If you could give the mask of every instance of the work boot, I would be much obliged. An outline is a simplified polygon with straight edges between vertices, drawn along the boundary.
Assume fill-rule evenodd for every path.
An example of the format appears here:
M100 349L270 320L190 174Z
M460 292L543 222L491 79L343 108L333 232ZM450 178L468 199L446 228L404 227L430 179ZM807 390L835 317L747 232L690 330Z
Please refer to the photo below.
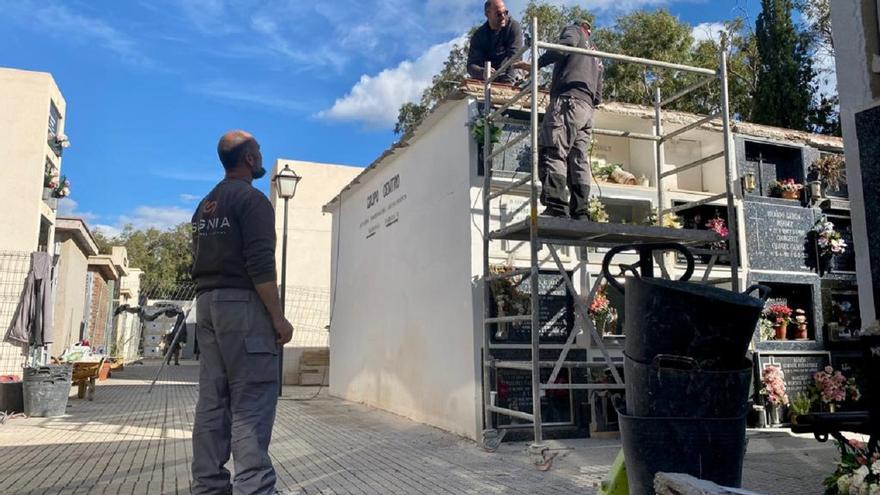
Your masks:
M589 196L590 188L589 184L572 184L568 186L570 187L569 209L572 219L586 221L590 220L588 207L589 201Z
M564 176L550 173L546 175L542 180L541 202L546 208L542 214L555 217L568 217L568 203L565 198L566 192L566 180Z

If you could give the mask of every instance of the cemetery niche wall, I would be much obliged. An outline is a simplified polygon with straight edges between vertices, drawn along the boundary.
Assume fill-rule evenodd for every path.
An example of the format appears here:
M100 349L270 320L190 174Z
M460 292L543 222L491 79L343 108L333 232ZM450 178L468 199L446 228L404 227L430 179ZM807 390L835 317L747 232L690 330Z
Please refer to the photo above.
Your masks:
M736 145L742 192L743 244L748 284L760 283L772 289L762 321L754 335L755 403L767 405L762 393L762 371L768 366L779 366L784 373L789 398L794 399L799 394L807 395L814 374L839 360L846 363L846 377L857 375L860 368L855 350L860 325L851 221L844 174L828 179L828 170L820 167L822 158L840 155L842 150L820 148L746 136L737 136ZM847 245L843 253L830 253L820 238L829 236L827 222L833 224L835 235ZM781 417L789 418L787 409Z

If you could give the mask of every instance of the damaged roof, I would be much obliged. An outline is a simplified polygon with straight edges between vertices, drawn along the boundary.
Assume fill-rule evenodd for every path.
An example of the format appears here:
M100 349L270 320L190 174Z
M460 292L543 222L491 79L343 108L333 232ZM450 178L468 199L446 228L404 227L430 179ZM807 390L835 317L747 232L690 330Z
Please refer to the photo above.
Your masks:
M482 80L466 79L460 83L459 87L438 103L415 128L406 133L359 174L322 208L324 212L332 212L332 205L338 202L343 194L359 183L362 177L370 173L389 158L408 146L410 142L432 127L435 121L449 110L447 103L465 99L484 100L484 86ZM843 152L843 138L746 122L739 122L731 119L731 130L734 134L817 148L824 151ZM620 102L601 103L598 109L604 112L622 116L636 117L654 121L654 107ZM686 125L698 121L706 116L692 113L668 110L663 110L663 123ZM509 101L519 93L520 89L507 85L492 85L493 104L503 104ZM532 98L525 97L511 107L511 110L530 111ZM698 128L722 133L724 125L716 119L706 124L702 125ZM549 92L540 90L538 101L539 112L543 112L549 101Z

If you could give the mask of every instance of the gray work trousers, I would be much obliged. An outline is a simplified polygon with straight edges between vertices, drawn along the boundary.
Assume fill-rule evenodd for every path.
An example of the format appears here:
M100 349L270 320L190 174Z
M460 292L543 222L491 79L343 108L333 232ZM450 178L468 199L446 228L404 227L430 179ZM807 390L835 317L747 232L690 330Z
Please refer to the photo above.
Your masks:
M541 124L539 135L539 177L542 183L541 202L549 209L561 214L570 214L574 216L586 216L591 174L588 152L591 137L594 108L589 102L569 96L552 97ZM566 184L571 194L567 200Z
M217 289L199 294L197 302L197 334L200 350L199 394L193 429L192 494L271 494L275 492L276 475L268 452L277 404L279 359L275 333L268 312L256 292L244 289ZM230 473L224 466L232 453L234 462L235 482L230 483Z

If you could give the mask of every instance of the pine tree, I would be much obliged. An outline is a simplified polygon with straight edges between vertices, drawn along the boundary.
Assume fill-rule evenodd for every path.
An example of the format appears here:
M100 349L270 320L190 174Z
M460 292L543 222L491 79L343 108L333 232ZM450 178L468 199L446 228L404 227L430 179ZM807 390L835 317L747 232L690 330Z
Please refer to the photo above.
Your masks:
M798 32L791 17L793 7L792 0L762 0L762 11L757 20L756 27L757 46L761 61L753 104L752 118L754 122L764 124L800 130L811 130L810 120L813 100L811 92L811 83L815 74L809 56L809 42L808 35Z

